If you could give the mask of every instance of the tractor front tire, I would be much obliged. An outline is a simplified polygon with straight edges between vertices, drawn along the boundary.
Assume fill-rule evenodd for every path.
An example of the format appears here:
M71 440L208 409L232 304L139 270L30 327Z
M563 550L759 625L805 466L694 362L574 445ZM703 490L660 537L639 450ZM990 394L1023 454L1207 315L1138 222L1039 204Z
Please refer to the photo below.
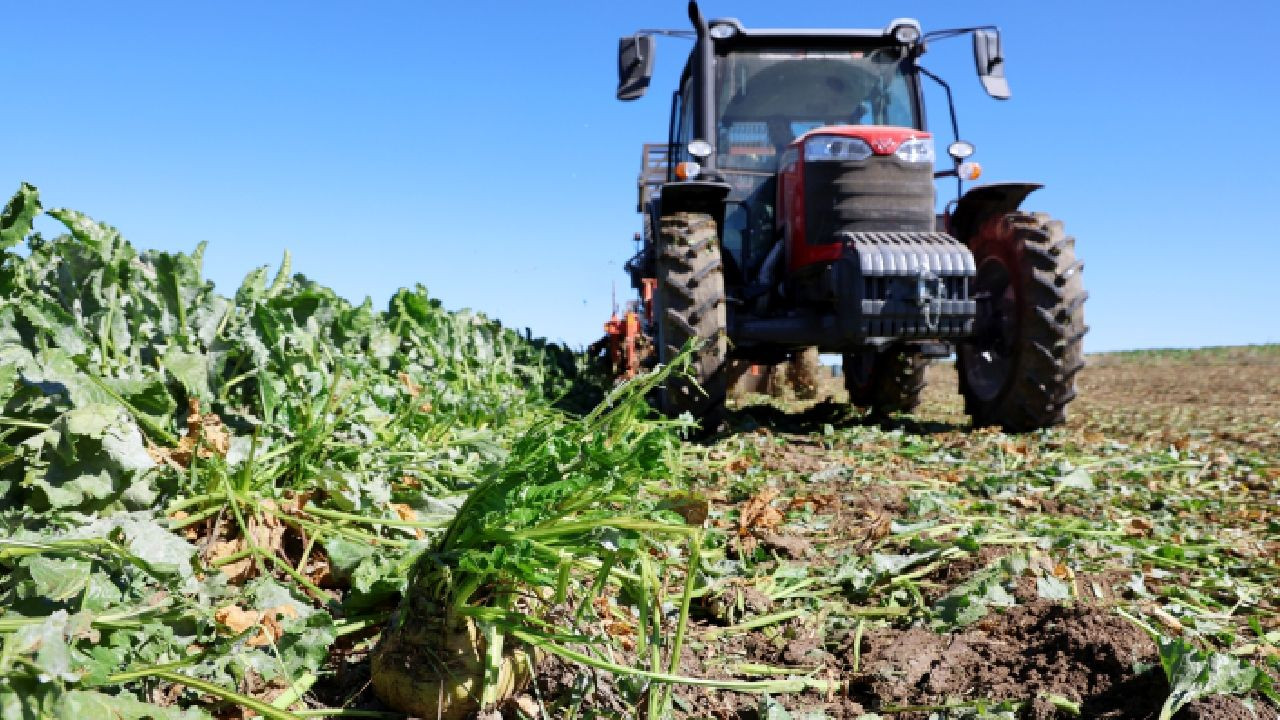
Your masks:
M922 392L926 384L926 372L930 361L916 353L909 352L900 347L893 347L881 352L869 349L843 355L843 375L851 404L868 409L871 417L885 417L894 412L910 412L919 405Z
M1083 309L1087 296L1082 281L1083 264L1076 258L1074 237L1066 235L1062 223L1044 214L1015 212L988 220L968 242L978 269L973 288L980 305L975 339L957 346L957 368L966 410L976 426L999 426L1010 432L1030 431L1065 423L1067 405L1075 396L1075 376L1084 365L1083 338L1086 332Z
M727 395L728 365L727 318L722 261L716 221L706 213L682 212L661 218L656 260L658 280L656 298L659 361L664 365L671 363L689 342L693 341L695 349L687 375L674 374L667 379L659 394L662 411L672 417L687 412L702 423L704 430L712 430L722 415Z

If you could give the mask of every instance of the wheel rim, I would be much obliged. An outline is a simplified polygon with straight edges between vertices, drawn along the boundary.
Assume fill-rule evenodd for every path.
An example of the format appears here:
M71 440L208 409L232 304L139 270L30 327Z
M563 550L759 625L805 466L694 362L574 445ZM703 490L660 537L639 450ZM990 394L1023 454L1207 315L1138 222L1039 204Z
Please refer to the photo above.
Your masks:
M985 261L979 269L974 285L974 296L977 301L977 314L974 340L960 347L964 362L965 378L972 393L980 400L989 401L998 396L1007 383L1014 364L1014 353L1017 329L1017 295L1009 270L1003 262L995 258Z

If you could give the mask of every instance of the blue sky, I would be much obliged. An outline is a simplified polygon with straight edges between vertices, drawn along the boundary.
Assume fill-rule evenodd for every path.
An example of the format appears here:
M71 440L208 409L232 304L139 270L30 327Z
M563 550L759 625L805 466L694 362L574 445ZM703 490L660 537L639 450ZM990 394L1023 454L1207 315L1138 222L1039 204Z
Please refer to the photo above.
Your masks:
M609 313L611 288L629 289L621 269L637 227L634 183L643 142L664 139L670 91L689 48L683 40L661 39L651 95L630 105L614 101L616 37L642 27L687 27L684 3L494 3L370 2L70 3L11 3L4 8L7 106L0 116L0 191L7 195L23 179L40 186L46 205L78 208L115 225L139 247L188 250L207 239L206 272L228 294L255 265L277 263L285 247L294 253L294 268L356 300L368 294L381 306L396 287L422 282L449 307L476 307L514 326L579 345L592 341ZM963 136L977 146L986 181L1035 180L1047 184L1028 204L1064 219L1086 263L1088 350L1280 341L1277 113L1280 109L1273 38L1280 6L1272 2L1026 3L705 1L705 15L739 17L746 26L881 26L892 17L914 15L929 29L986 23L1001 25L1013 100L1000 104L981 93L965 39L935 45L923 63L953 83ZM933 130L946 139L945 105L934 97Z

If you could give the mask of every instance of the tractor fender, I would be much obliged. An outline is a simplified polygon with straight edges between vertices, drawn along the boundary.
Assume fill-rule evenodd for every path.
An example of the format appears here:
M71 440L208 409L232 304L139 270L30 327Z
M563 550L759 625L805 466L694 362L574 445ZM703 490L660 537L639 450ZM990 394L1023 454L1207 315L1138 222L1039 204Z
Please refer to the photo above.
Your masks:
M698 212L707 213L717 220L718 225L722 225L725 201L732 188L728 183L709 181L693 180L664 183L661 187L658 202L658 217L665 216L680 212Z
M1018 209L1025 198L1033 192L1043 187L1041 183L994 183L974 187L967 191L959 200L954 210L948 217L947 229L949 234L968 245L973 235L986 219L994 215L1003 215Z

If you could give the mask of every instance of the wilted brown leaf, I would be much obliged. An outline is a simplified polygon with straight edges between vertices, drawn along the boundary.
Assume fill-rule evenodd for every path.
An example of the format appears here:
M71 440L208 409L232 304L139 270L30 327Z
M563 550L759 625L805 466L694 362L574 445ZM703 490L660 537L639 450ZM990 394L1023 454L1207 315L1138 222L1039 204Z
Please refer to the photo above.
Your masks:
M1007 440L999 444L1000 448L1006 455L1023 456L1026 452L1026 445L1025 441L1019 441Z
M606 630L611 636L616 637L627 635L633 635L635 631L634 627L629 623L622 621L614 621L606 624Z
M180 531L185 540L194 541L199 538L199 533L197 529L194 525L186 525ZM183 510L179 510L170 515L170 519L176 523L180 523L191 516Z
M225 575L230 583L237 584L252 577L254 569L253 556L247 556L218 566L218 570ZM215 564L244 550L246 546L243 539L236 538L231 540L216 541L211 544L208 554L209 562Z
M405 372L400 372L398 375L398 379L405 388L407 393L412 397L417 397L421 391L421 386L416 382Z
M667 503L672 511L678 514L690 525L700 527L704 524L709 515L710 503L705 496L689 493L684 493L669 498Z
M1153 603L1149 603L1143 609L1150 615L1158 620L1160 624L1173 634L1182 634L1185 629L1181 622L1175 617L1159 606Z
M1124 528L1125 535L1136 536L1149 536L1153 528L1153 524L1147 519L1140 517L1134 517L1129 519Z
M389 504L391 508L401 520L409 522L416 522L418 518L415 510L407 504L393 502ZM415 535L420 539L426 536L424 532L421 528L413 528Z
M857 549L861 552L867 552L879 542L890 534L892 527L892 515L879 509L870 508L865 511L865 517L864 521L851 528L853 532L861 536L857 540Z
M764 532L759 535L759 539L766 547L790 559L802 559L808 556L812 549L811 542L801 537L787 535L771 532Z
M515 696L513 702L523 716L536 720L543 716L539 702L526 693L522 693Z
M297 618L298 614L292 606L282 605L263 611L247 610L235 605L229 605L216 610L214 614L215 621L227 628L233 634L238 635L253 627L258 626L258 632L250 637L247 642L252 646L263 646L273 643L283 635L282 618Z
M744 503L739 513L739 534L745 536L753 533L773 530L780 526L785 518L784 513L772 505L772 501L779 495L778 491L773 488L766 488Z
M812 495L798 495L790 500L788 504L788 509L801 509L807 506L817 512L830 512L836 510L841 504L840 498L836 495L832 494L816 494Z
M315 494L314 490L300 491L302 492L294 491L287 493L279 507L280 510L291 515L297 515L302 513L305 507Z
M329 588L336 587L337 583L328 558L322 551L317 550L312 553L305 572L312 583L321 588Z
M187 422L187 432L174 448L165 448L149 444L146 450L148 454L155 462L186 469L197 454L200 458L225 457L230 448L230 434L219 416L213 413L201 415L198 398L190 398Z
M249 530L255 544L260 550L270 553L277 553L282 550L286 527L278 516L270 512L265 512L253 517L248 520ZM273 500L264 500L260 502L264 509L271 510L277 509Z

